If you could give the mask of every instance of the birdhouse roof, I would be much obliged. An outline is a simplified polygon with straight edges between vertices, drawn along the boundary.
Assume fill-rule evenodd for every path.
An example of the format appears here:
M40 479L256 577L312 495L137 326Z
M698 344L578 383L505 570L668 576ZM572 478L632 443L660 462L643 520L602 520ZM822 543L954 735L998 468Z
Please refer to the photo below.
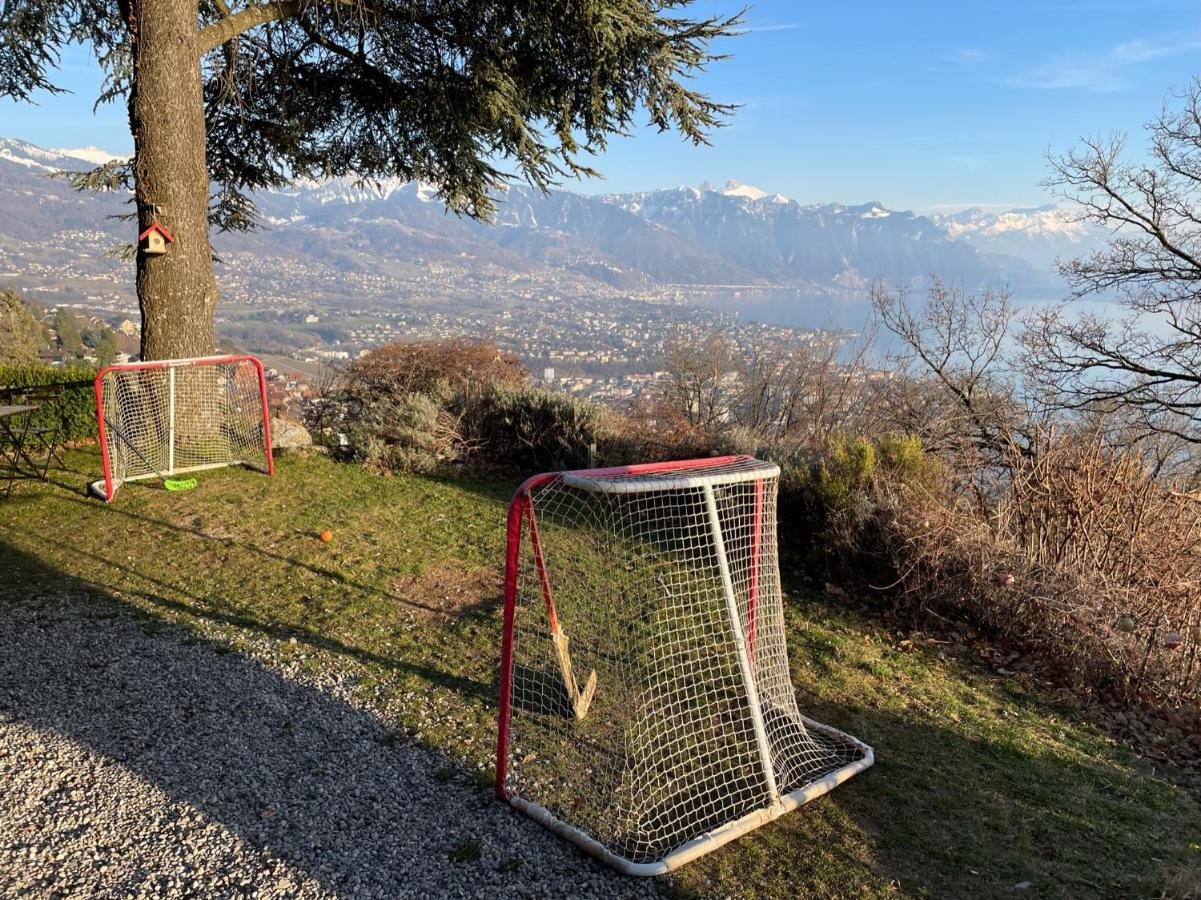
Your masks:
M167 242L174 242L174 237L167 229L155 221L143 231L138 237L139 241L143 240L152 232L157 232L161 234Z

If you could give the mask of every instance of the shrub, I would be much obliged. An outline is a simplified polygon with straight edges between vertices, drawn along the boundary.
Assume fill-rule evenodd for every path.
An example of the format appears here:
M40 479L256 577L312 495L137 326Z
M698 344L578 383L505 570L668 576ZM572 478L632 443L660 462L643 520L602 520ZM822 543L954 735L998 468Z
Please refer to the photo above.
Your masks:
M14 290L0 290L0 366L13 365L36 365L39 351L50 346L47 331L39 319L41 312L39 307L21 298Z
M528 386L524 369L510 356L483 342L445 342L389 345L353 363L317 408L320 417L309 422L317 433L335 439L339 451L353 459L376 467L428 473L451 464L473 464L525 470L586 465L608 431L608 415L594 404Z
M90 366L74 365L58 368L40 364L26 365L0 365L0 387L26 387L40 385L62 384L66 386L62 402L56 406L47 405L30 416L28 424L39 427L61 426L63 440L74 441L95 438L97 431L93 382L96 373Z
M399 444L386 446L379 459L379 466L385 470L424 475L436 474L442 471L445 460L427 450L416 447Z
M363 398L381 394L435 393L448 387L452 393L475 392L493 384L517 385L528 381L528 373L515 355L502 352L489 342L464 340L430 342L399 342L383 346L356 360L347 368L341 389L345 392Z
M804 502L827 516L841 512L853 503L868 495L876 479L883 478L896 482L927 482L940 479L942 471L938 462L926 453L919 438L914 435L885 434L870 438L859 436L835 436L817 456L803 451L781 460L783 492L801 495Z
M1101 440L1042 436L1021 447L1009 446L1000 477L982 493L979 484L933 459L913 436L886 435L873 438L838 438L816 459L805 457L785 461L780 510L781 533L810 538L811 548L833 568L898 584L897 601L921 609L939 608L943 616L969 620L1001 636L1017 639L1034 653L1042 670L1078 690L1160 707L1201 701L1201 494L1178 491L1159 481L1137 455L1107 447Z
M756 455L760 453L764 443L759 434L753 429L743 426L733 426L721 432L712 443L713 452L717 455Z
M780 511L781 533L804 537L831 568L898 584L897 601L919 609L938 608L945 617L969 620L1000 636L1016 639L1032 652L1043 672L1081 691L1162 708L1201 701L1201 494L1176 490L1158 480L1138 455L1108 447L1100 440L1042 435L1022 446L1009 446L998 476L982 493L979 483L933 458L914 436L886 435L871 438L836 438L818 458L801 457L784 461Z
M1201 700L1201 495L1176 491L1158 482L1135 455L1107 449L1098 441L1042 437L1027 449L1010 451L1008 484L994 505L966 502L952 489L933 490L927 485L879 485L885 492L877 506L880 537L905 590L903 596L954 611L1040 651L1043 662L1085 692L1101 692L1158 706Z
M463 407L463 422L466 433L478 445L488 463L527 470L582 467L589 464L598 444L609 434L607 410L593 403L536 388L493 384L477 396L466 400Z
M938 464L925 452L917 436L886 434L873 437L835 435L821 452L798 451L780 461L781 469L779 520L782 533L792 539L794 547L814 555L833 569L852 569L862 574L881 567L878 544L873 539L879 504L889 499L888 492L879 490L878 484L930 483L942 480Z
M425 394L381 394L369 403L358 401L349 406L345 424L346 451L351 458L364 464L390 470L428 473L465 456L468 445L459 427L459 417L444 407L444 399Z
M893 473L906 481L923 478L938 468L934 460L924 452L920 438L916 435L885 434L875 438L875 446L880 469Z
M852 438L836 437L823 457L815 463L798 471L798 488L811 494L813 503L831 513L839 513L846 510L854 496L862 493L876 469L877 461L875 446L863 437Z
M432 472L441 464L462 458L467 445L460 431L458 418L447 409L438 397L420 393L394 395L381 393L373 402L359 402L354 405L346 422L344 433L350 455L356 460L379 468L421 472Z

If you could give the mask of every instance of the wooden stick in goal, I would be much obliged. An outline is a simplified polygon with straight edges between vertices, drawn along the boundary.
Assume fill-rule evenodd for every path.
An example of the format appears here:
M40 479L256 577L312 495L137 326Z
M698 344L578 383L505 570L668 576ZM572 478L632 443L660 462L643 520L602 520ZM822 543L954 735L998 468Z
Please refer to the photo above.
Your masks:
M526 509L530 530L530 536L535 562L546 606L552 641L554 645L562 679L576 718L582 720L586 715L592 701L597 686L597 673L592 669L583 691L579 689L573 670L569 649L569 640L559 623L547 572L545 566L532 505L527 504Z

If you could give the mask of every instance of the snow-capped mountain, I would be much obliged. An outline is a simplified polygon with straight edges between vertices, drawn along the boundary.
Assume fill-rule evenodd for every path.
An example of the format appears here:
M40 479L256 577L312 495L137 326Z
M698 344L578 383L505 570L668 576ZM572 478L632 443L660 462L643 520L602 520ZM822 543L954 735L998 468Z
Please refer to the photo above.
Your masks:
M117 198L75 192L64 179L50 177L63 170L86 171L109 159L111 155L95 148L62 150L41 148L20 140L0 138L0 247L7 243L15 249L36 241L59 245L59 253L71 253L75 247L68 234L80 231L117 233L114 221L109 217L121 210ZM9 272L19 271L10 265L6 267Z
M740 184L732 179L725 184L721 192L724 196L745 197L751 200L760 200L768 196L767 192L757 187Z
M394 195L408 195L421 202L431 202L439 199L437 186L422 182L409 182L394 178L367 180L344 176L322 181L303 179L296 181L292 187L270 192L270 201L273 206L285 205L291 199L296 207L295 215L304 215L298 211L315 203L323 207L330 204L345 205L373 204L386 201Z
M1052 269L1057 258L1067 259L1086 254L1101 246L1109 236L1105 230L1079 221L1054 204L1033 208L1019 208L997 213L974 207L952 214L930 216L932 220L945 229L950 237L963 241L985 252L1011 255L1025 260L1038 269Z
M824 290L860 290L877 277L905 283L937 274L972 285L1003 280L1013 286L1047 287L1054 257L1087 251L1097 236L1048 208L994 214L975 209L949 215L926 216L886 207L883 203L803 205L780 194L739 182L620 194L585 194L559 190L546 194L519 184L499 196L494 224L483 224L447 213L434 185L387 179L376 182L339 178L323 181L303 181L255 196L266 229L252 236L216 236L217 247L254 244L256 251L365 273L396 260L455 259L456 266L477 265L481 272L526 271L532 266L552 266L620 286L658 284L779 285ZM0 138L0 237L53 241L52 235L76 231L104 232L126 241L128 228L110 217L120 210L121 198L80 194L59 179L44 177L60 169L85 169L116 157L95 147L50 151L19 140Z
M123 157L94 146L71 149L45 149L21 140L0 138L0 159L33 171L51 172L65 170L81 170L104 164Z
M967 235L990 237L1019 232L1029 235L1043 236L1052 235L1079 239L1085 228L1053 204L1035 208L1013 209L999 213L989 213L978 207L972 207L953 214L930 217L945 226L950 237L961 237Z
M807 283L860 288L876 277L905 281L939 272L944 276L974 282L982 280L1031 276L1022 260L995 258L949 236L945 228L928 218L906 211L888 210L882 203L802 205L781 195L732 183L720 190L706 186L604 196L598 198L666 230L768 283L788 284Z

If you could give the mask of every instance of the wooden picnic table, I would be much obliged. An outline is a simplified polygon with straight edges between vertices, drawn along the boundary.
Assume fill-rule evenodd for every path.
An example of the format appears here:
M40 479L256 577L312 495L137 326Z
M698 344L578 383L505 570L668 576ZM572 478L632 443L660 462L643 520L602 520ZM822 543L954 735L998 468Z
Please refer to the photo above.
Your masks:
M39 405L0 405L0 457L4 462L7 475L6 499L11 493L13 481L20 477L33 477L42 478L43 474L25 449L26 432L24 430L14 431L11 422L14 417L29 413L38 409ZM29 466L29 473L23 471L22 464Z

